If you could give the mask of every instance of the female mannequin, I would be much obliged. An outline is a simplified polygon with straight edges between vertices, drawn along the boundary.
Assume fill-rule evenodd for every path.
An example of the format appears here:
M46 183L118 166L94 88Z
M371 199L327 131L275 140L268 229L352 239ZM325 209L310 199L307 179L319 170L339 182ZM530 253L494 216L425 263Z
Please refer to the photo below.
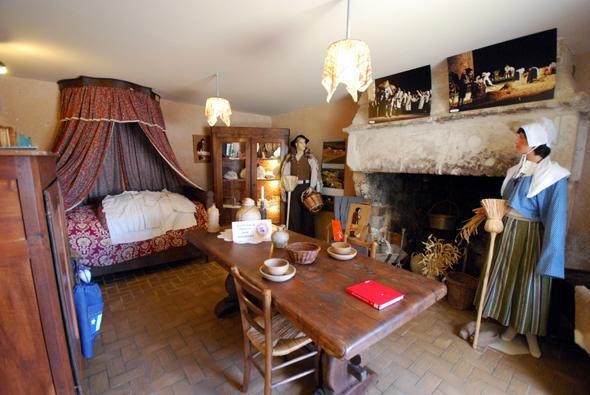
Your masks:
M505 340L511 340L518 333L525 334L531 355L539 359L541 354L536 337L546 335L552 277L564 278L564 255L567 209L567 178L570 173L549 158L550 148L555 140L556 132L552 122L546 117L537 122L522 126L517 132L516 151L522 155L520 163L508 170L501 190L502 196L509 204L504 230L492 264L488 293L486 293L482 316L496 319L509 329L501 336Z
M320 192L322 185L319 175L319 167L318 162L307 146L309 139L303 135L299 135L290 142L292 150L285 158L281 166L281 176L288 175L294 175L298 177L298 185L292 193L289 223L290 230L307 235L311 237L315 237L313 214L307 210L301 200L301 194L310 187ZM286 200L284 191L280 191L284 202Z

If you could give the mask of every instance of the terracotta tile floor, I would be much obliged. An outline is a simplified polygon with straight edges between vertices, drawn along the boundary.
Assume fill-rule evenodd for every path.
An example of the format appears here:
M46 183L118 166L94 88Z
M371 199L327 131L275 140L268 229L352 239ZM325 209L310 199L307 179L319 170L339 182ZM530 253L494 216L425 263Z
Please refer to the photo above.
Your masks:
M91 394L240 394L242 358L241 327L238 315L221 321L214 316L213 307L224 295L225 272L214 263L186 262L161 268L102 278L101 284L105 303L103 323L93 358L84 363L84 393ZM365 363L379 374L379 381L368 394L539 394L590 394L590 358L573 346L560 347L543 343L544 356L538 360L528 356L508 356L491 349L481 352L475 351L455 334L459 326L474 318L474 313L454 310L442 301L368 350ZM313 391L313 379L309 378L279 387L277 394L307 394ZM253 368L249 394L261 393L263 386L261 376Z

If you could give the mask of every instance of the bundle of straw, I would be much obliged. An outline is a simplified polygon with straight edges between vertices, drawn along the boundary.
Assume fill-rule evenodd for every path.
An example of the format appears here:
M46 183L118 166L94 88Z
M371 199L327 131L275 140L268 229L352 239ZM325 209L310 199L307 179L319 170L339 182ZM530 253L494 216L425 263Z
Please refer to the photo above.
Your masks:
M423 254L422 264L424 265L421 271L423 275L434 277L446 276L448 269L457 263L461 255L458 247L451 243L445 243L443 239L438 239L432 233L427 237L427 241L423 243L425 247Z
M492 258L493 254L496 235L504 230L502 219L508 208L507 201L500 199L483 199L481 203L485 211L487 218L484 228L486 231L490 233L490 240L482 285L480 299L478 305L478 311L476 323L476 328L473 340L473 348L477 348L478 341L481 323L482 313L487 291L487 285Z
M474 216L469 219L461 228L457 236L456 243L460 244L462 240L469 244L469 242L471 235L477 235L480 224L487 218L484 210L480 207L473 210Z

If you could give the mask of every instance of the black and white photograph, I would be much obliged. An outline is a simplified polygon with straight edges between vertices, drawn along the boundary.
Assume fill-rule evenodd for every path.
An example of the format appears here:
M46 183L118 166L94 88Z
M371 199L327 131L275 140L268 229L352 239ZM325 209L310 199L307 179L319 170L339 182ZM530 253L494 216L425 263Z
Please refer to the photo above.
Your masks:
M551 29L460 54L447 58L449 77L449 98L450 112L454 112L496 106L549 99L553 98L556 79L556 43L557 29Z
M379 78L375 80L375 96L373 101L369 100L369 123L385 122L429 116L430 114L432 93L431 88L431 72L430 65Z

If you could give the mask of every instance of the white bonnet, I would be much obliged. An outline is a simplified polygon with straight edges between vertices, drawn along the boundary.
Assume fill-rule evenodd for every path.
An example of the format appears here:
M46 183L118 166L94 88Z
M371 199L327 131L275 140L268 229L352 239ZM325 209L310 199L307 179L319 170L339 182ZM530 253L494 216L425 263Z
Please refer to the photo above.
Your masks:
M555 142L557 136L557 132L553 122L549 118L544 117L536 122L524 125L521 127L525 132L527 140L529 147L537 147L544 144L548 146L548 147L552 147Z

